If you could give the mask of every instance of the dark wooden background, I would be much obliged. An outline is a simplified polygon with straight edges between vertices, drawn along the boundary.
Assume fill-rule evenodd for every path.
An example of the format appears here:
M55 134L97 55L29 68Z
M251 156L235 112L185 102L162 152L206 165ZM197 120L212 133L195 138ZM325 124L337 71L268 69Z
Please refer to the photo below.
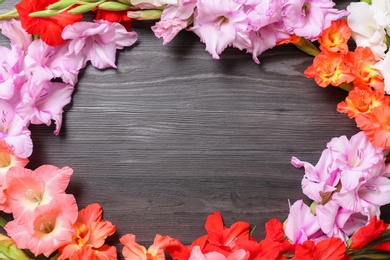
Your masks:
M260 66L253 62L250 54L234 49L227 49L218 60L213 60L195 34L183 31L169 45L163 46L161 40L156 38L150 28L153 23L135 22L134 29L139 35L139 40L134 46L119 52L117 56L118 69L98 70L90 66L82 73L71 103L64 112L64 124L59 137L53 134L54 127L31 126L34 150L29 167L33 169L43 164L72 167L75 171L67 191L75 195L80 209L95 201L104 208L104 218L117 225L117 232L108 242L117 245L120 253L119 237L127 233L135 233L138 241L147 247L152 243L156 233L172 236L187 244L205 233L204 224L206 217L214 211L222 212L227 227L239 220L246 221L257 227L254 236L262 240L265 221L275 217L284 221L289 213L289 202L305 198L301 191L300 182L304 171L296 169L289 163L292 155L315 164L330 138L345 135L350 136L358 132L354 122L336 111L336 105L345 98L347 93L335 87L321 88L302 74L313 59L291 45L279 46L262 54ZM9 9L14 0L1 5L2 11ZM348 1L339 1L337 7L346 7ZM384 213L382 217L389 220L390 214Z

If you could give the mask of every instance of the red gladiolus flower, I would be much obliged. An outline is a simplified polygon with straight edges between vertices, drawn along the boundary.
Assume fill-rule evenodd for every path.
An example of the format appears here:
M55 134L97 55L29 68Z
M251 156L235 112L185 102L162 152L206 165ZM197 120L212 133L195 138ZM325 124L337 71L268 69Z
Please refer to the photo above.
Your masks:
M95 20L101 20L99 19L105 20L111 22L116 22L120 23L125 27L127 31L130 31L132 26L132 20L131 18L127 16L127 11L110 11L98 9L95 18Z
M330 238L321 241L316 244L310 240L305 241L303 244L297 244L296 248L294 260L330 260L328 259L337 260L344 260L349 258L345 253L346 251L346 247L343 241L339 238Z
M351 239L352 243L351 244L350 249L360 249L362 248L370 242L378 238L383 232L383 231L387 229L388 225L382 220L377 220L377 216L374 216L372 220L371 220L369 224L359 229L356 233L352 235Z
M73 15L66 12L63 12L51 17L32 17L28 14L38 11L43 11L49 5L58 1L56 0L23 0L15 6L19 14L20 20L23 28L30 34L38 34L45 43L52 46L56 46L60 44L64 41L61 36L63 28L70 24L72 24L81 20L82 16L81 14L77 14Z

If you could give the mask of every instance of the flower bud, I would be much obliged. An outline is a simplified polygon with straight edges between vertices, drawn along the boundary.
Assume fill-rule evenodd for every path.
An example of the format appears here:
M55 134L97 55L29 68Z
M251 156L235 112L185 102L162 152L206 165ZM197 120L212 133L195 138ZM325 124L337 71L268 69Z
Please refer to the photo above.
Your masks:
M30 259L21 249L17 248L17 247L13 240L8 237L4 235L0 234L0 259L13 260L28 260Z
M59 1L48 6L47 9L50 10L61 10L67 8L76 3L76 0L62 0L60 1Z
M34 17L50 17L55 16L59 13L57 11L51 10L42 10L44 11L40 11L34 12L29 14L29 16Z
M133 6L126 4L118 2L114 2L110 1L111 2L106 2L99 5L98 8L102 10L113 11L123 11L128 10L132 8L133 8Z
M130 11L127 13L128 17L129 17L136 20L158 20L161 18L162 10L152 9L150 10L131 11Z
M88 12L93 10L92 9L96 8L97 4L89 3L85 4L84 4L71 9L71 10L68 11L69 14L80 14Z

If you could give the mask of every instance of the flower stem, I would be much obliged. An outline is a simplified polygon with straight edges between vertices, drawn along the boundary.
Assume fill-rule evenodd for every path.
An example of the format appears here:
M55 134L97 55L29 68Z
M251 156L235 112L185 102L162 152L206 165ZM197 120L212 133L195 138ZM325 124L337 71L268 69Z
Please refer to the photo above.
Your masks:
M341 83L338 87L348 92L352 90L353 86L354 85L350 84L343 82L345 83Z
M14 9L12 10L2 14L0 14L0 20L9 20L14 18L18 18L19 16L19 15L16 9Z
M308 54L313 56L317 56L320 52L320 51L313 43L306 39L302 37L300 37L299 41L296 43L293 44L299 49Z
M0 226L4 228L7 223L8 223L8 221L4 219L4 218L0 216Z

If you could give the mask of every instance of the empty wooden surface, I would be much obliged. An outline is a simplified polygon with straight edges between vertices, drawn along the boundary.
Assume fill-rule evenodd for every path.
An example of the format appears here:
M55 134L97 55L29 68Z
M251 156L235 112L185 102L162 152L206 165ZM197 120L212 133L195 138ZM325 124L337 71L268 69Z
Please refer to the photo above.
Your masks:
M304 198L300 185L303 169L297 170L289 163L292 155L315 164L327 143L333 137L344 135L350 136L358 132L354 122L336 111L336 105L346 97L346 92L334 87L321 88L302 74L313 59L290 45L276 47L260 55L261 65L254 64L250 54L234 49L227 49L218 60L213 60L195 34L183 31L169 45L163 46L161 40L156 38L150 28L153 23L136 22L133 29L139 34L139 40L134 46L118 53L117 58L118 69L98 70L90 66L82 72L71 103L64 112L64 124L59 137L53 134L54 127L31 126L34 150L29 167L33 169L43 164L73 167L74 173L67 191L75 195L80 209L95 201L104 208L104 218L117 225L117 233L108 241L117 246L120 253L119 237L127 233L134 233L140 243L149 246L157 233L174 237L187 244L205 233L203 225L207 216L214 211L221 212L227 226L238 220L246 221L257 227L254 236L258 239L264 238L264 222L274 217L284 221L289 211L289 203ZM4 11L13 2L7 2L1 7ZM340 1L338 7L345 7L348 1ZM382 217L388 221L390 214L383 213Z

